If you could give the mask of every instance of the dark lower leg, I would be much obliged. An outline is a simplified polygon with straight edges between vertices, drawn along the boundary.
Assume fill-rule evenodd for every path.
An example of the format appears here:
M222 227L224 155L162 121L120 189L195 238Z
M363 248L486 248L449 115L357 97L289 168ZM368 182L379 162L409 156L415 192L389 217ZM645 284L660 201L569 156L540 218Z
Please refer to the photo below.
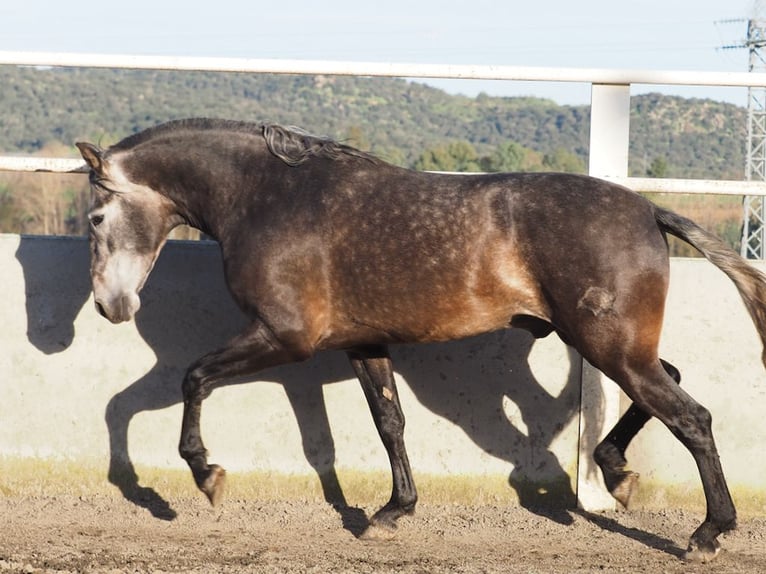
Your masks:
M390 501L372 517L371 524L391 530L396 529L396 522L402 515L413 513L417 499L417 495L403 439L404 418L394 380L391 362L386 349L377 347L348 353L352 364L361 383L378 431L388 454L391 466L393 483Z
M184 406L181 436L179 444L179 453L187 462L191 470L196 484L206 495L214 506L222 497L225 478L225 471L219 465L208 465L207 453L201 437L200 424L200 415L202 402L212 391L215 387L234 377L253 374L264 368L307 357L311 352L300 347L290 348L283 346L263 324L254 323L248 331L230 341L229 346L207 355L195 363L187 372L182 387Z
M213 506L217 505L223 495L223 489L225 478L225 470L217 465L207 465L207 452L200 435L199 429L201 404L201 400L185 399L182 426L181 439L179 445L179 452L191 469L197 487L206 495Z
M639 476L636 472L627 470L627 461L625 453L631 441L652 417L634 403L629 408L594 451L594 459L601 469L607 489L623 506L627 508ZM681 380L680 373L674 366L665 361L660 360L664 369L679 385Z
M658 365L653 364L623 371L621 380L624 389L634 401L639 402L644 412L657 417L689 451L693 457L699 470L707 505L707 512L705 520L691 537L685 557L689 560L706 562L715 558L719 547L717 536L721 533L736 527L736 512L724 477L712 431L712 418L709 411L698 403L681 388L673 383L666 367L664 371L657 369Z
M700 473L707 505L707 513L704 521L691 536L685 556L686 560L705 562L713 559L718 553L720 546L717 540L718 535L736 528L737 517L735 508L725 480L718 453L712 435L710 414L702 408L702 428L709 431L701 435L695 432L691 436L677 435L692 453Z

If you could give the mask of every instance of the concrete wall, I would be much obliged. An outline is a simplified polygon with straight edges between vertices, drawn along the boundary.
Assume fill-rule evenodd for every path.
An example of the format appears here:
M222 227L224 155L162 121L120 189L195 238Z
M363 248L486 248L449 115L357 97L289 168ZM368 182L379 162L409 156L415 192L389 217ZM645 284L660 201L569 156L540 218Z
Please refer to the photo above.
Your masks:
M176 450L181 418L180 383L187 364L220 344L244 325L223 284L216 244L172 242L165 249L142 295L143 307L134 323L113 326L95 313L90 295L87 242L82 239L0 236L0 272L4 288L0 314L0 386L0 492L16 491L30 461L55 481L56 468L87 467L105 481L110 461L112 470L136 467L170 473L186 469ZM536 342L524 332L513 330L454 343L392 348L407 422L406 438L415 477L475 478L480 484L494 484L522 502L525 495L556 490L567 497L574 490L580 432L591 450L600 437L597 422L578 428L582 360L553 337ZM267 370L255 384L236 384L216 390L203 406L203 435L212 460L232 471L315 477L332 471L388 473L388 462L364 400L343 353L325 353L303 364ZM708 262L694 260L674 260L662 355L683 370L685 388L713 411L720 453L731 484L751 506L760 509L766 496L766 464L759 448L766 435L766 382L756 333L731 282ZM655 492L699 491L699 480L691 458L661 425L652 422L627 454ZM582 462L588 475L598 476L591 459Z

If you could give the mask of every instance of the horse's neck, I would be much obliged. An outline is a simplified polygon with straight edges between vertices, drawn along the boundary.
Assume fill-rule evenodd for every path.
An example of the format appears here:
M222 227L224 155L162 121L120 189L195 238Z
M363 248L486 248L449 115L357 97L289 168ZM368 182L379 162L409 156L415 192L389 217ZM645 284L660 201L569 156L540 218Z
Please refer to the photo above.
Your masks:
M245 181L243 174L230 172L218 173L214 170L210 170L198 176L184 188L173 187L166 195L176 206L179 212L189 225L218 240L231 226L232 217L246 204L257 200L258 191L251 182ZM215 165L216 161L212 160L211 164Z

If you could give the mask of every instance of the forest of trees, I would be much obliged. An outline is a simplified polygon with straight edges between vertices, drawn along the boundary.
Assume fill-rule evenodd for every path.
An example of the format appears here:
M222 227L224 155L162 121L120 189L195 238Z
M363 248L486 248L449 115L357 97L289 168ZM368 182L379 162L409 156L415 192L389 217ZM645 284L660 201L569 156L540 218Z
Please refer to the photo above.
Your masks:
M46 69L0 66L0 153L76 157L74 142L83 139L108 145L145 128L173 118L203 116L298 125L313 133L331 136L403 166L434 171L586 171L588 152L589 106L560 106L546 99L454 96L418 83L400 79L81 69ZM741 179L744 168L746 110L733 105L713 101L649 94L631 98L630 175L726 179ZM88 193L85 178L80 175L26 174L0 174L0 232L83 234ZM717 204L712 230L737 242L736 198Z

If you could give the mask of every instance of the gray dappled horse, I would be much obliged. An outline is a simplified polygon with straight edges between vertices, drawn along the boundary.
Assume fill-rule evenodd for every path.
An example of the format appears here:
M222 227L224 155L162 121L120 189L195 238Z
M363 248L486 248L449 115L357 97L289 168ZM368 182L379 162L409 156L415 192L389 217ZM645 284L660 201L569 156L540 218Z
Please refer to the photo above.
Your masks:
M403 441L404 423L387 346L391 344L450 340L508 327L521 327L540 338L553 332L619 385L635 404L595 451L608 488L622 503L628 500L637 476L626 470L625 447L650 416L658 417L692 454L698 466L707 503L707 517L691 536L686 558L705 561L717 555L719 534L736 527L736 512L723 475L712 433L710 413L680 389L678 372L657 356L669 275L666 232L687 241L727 274L738 288L762 339L766 340L766 279L719 240L686 218L656 206L625 188L589 177L564 174L499 174L468 176L421 173L396 167L355 149L293 129L219 120L196 119L171 122L133 135L104 151L89 143L77 144L90 169L93 202L90 214L91 275L97 310L114 323L130 320L140 306L139 294L171 229L185 222L219 241L226 280L232 296L251 321L243 333L190 366L182 384L184 407L179 449L200 488L215 505L221 495L225 474L220 466L208 463L199 427L201 404L213 389L233 377L254 374L267 367L305 359L321 349L345 349L361 384L392 466L392 498L371 518L366 536L390 535L402 515L414 512L417 497Z

